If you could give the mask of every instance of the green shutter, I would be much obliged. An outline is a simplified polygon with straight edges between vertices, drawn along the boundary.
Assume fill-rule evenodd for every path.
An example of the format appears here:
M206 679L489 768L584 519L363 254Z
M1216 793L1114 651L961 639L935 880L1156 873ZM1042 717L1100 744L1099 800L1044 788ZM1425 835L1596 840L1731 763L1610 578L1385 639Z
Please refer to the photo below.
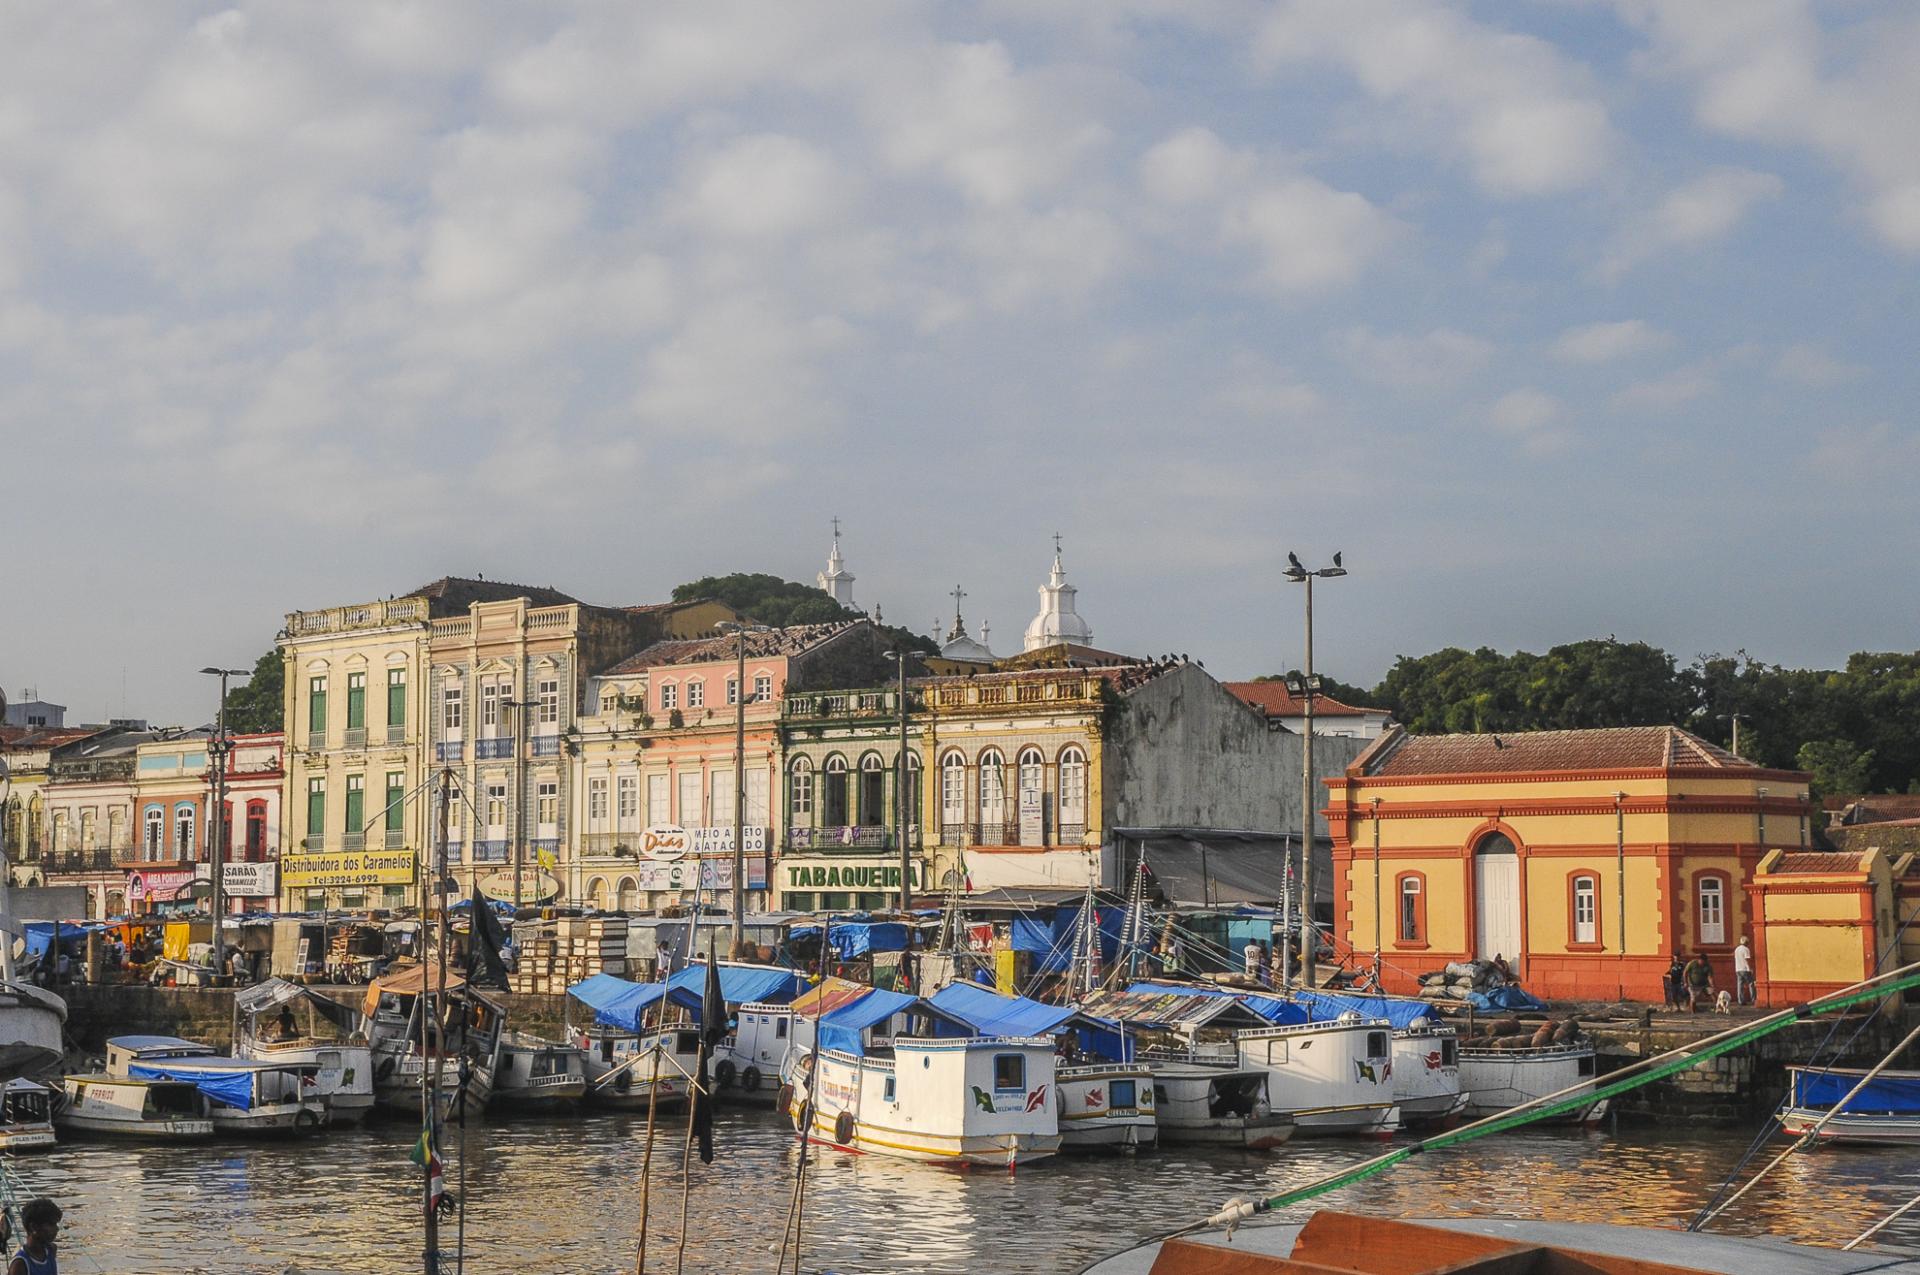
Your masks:
M402 773L391 773L387 776L386 797L385 826L388 831L400 831L403 827L405 789Z
M325 835L325 792L323 786L309 785L307 817L307 833L310 838Z
M404 725L406 718L406 685L404 671L390 671L388 687L387 706L387 725L392 726Z
M364 674L356 674L349 677L347 697L347 729L365 729L365 683Z
M322 733L326 730L327 696L324 681L316 680L309 696L309 731L315 733Z
M346 793L346 810L344 831L350 834L361 832L364 822L364 788L350 784Z

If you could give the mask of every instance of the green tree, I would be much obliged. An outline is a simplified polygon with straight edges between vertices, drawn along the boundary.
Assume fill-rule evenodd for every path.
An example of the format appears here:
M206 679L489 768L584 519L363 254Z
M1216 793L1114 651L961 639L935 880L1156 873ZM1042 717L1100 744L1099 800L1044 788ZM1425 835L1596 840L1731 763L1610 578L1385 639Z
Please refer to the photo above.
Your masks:
M227 704L228 729L235 733L253 733L282 730L284 723L284 663L278 648L271 648L258 658L248 681L243 685L229 689Z
M764 573L736 573L723 576L710 576L677 586L671 593L675 602L709 597L724 602L756 622L775 626L804 625L863 618L862 613L841 606L824 590ZM882 624L878 628L907 649L935 655L939 647L929 638L899 627Z
M1872 771L1874 756L1872 750L1862 750L1850 740L1832 739L1806 742L1797 750L1794 768L1809 772L1815 796L1862 793L1866 791Z

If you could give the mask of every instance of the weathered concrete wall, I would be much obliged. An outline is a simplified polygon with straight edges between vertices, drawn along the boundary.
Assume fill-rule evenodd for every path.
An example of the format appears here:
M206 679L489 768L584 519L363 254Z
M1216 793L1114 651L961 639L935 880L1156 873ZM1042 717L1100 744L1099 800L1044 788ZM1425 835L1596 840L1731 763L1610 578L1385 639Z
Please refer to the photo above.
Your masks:
M225 1049L231 1045L232 991L225 989L160 988L139 984L77 984L61 990L69 1005L67 1036L85 1052L101 1053L108 1038L126 1034L156 1034L177 1036ZM508 1026L540 1035L559 1036L564 1026L565 996L500 994L493 997L506 1005ZM363 987L324 987L315 989L334 1000L358 1006L366 993Z

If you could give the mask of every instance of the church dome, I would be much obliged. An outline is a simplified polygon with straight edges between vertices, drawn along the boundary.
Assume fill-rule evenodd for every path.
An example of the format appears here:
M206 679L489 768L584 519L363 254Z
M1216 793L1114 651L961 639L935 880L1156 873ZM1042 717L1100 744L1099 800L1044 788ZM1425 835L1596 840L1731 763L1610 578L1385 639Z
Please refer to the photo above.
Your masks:
M1057 541L1056 553L1048 583L1039 587L1041 609L1027 627L1024 638L1024 650L1031 651L1064 643L1086 646L1092 645L1092 629L1076 610L1077 589L1067 582Z

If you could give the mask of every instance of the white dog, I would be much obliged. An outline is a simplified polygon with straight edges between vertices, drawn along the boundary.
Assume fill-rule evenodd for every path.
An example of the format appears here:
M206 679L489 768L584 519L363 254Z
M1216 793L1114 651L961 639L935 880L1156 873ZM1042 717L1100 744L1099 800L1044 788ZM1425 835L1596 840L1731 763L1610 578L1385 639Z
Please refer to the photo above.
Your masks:
M1715 1001L1715 1011L1724 1014L1728 1014L1732 1012L1734 1005L1732 993L1727 990L1720 990L1717 995Z

